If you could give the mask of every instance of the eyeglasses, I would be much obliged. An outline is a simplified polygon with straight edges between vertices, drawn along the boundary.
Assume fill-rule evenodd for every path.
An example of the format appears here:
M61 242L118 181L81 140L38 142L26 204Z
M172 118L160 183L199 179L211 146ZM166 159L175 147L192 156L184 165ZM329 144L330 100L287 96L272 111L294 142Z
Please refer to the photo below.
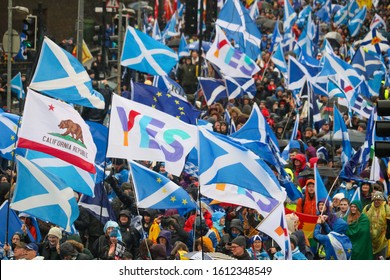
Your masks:
M235 249L241 246L235 245L231 245L230 247L231 249Z

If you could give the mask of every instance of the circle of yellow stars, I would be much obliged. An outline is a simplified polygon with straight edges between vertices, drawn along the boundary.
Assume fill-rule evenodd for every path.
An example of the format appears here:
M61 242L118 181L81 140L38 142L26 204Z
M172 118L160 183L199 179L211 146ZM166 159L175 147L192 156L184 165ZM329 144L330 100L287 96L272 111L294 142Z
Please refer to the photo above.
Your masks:
M158 91L153 98L154 104L151 105L151 107L156 109L158 108L156 108L159 103L161 104L162 102L171 103L172 105L176 105L177 112L175 116L177 119L181 119L182 116L186 115L185 111L183 106L179 106L181 105L180 100L169 93L163 93L160 91ZM164 95L167 97L165 98L161 98L165 96ZM168 100L172 98L174 100Z

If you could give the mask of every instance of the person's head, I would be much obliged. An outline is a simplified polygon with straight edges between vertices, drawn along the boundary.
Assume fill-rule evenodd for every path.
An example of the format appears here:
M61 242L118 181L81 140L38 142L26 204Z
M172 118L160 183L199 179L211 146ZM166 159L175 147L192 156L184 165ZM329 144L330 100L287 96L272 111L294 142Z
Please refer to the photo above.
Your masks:
M25 257L27 260L31 260L37 256L38 252L38 245L34 243L30 243L25 246Z
M311 138L313 135L313 129L311 127L307 127L305 130L304 136L306 137L304 138Z
M318 211L321 213L325 213L327 209L327 208L324 201L322 199L320 202L319 200L317 207L318 207Z
M296 236L294 235L290 235L290 245L292 250L294 250L298 245L298 240Z
M145 209L142 213L143 218L143 222L147 224L151 222L151 214L147 211Z
M360 200L355 200L350 203L350 211L351 215L359 215L362 211L362 204Z
M252 236L250 240L252 248L256 251L261 251L262 247L262 239L260 235L255 235L253 236Z
M340 210L342 213L346 213L348 210L349 206L349 202L348 198L342 198L340 201L340 206L339 204Z
M116 172L118 172L124 167L126 163L124 159L114 158L112 161L112 165L114 168Z
M23 239L23 235L21 233L17 232L13 234L11 239L11 243L14 245L19 244L21 243Z
M383 193L379 191L377 191L372 194L372 200L375 208L379 208L383 203L385 200Z
M292 233L298 230L299 222L299 217L294 213L290 213L292 214L286 214L286 221L289 232Z
M362 194L367 195L370 193L371 189L371 185L370 183L366 181L367 182L363 182L361 185L361 190Z
M334 195L332 199L332 203L333 207L339 207L341 199L345 198L344 197L344 193L338 193Z
M240 235L233 239L231 243L230 249L234 257L235 256L241 256L245 253L246 245L246 240L244 236Z
M66 260L70 260L74 258L78 255L78 253L76 249L72 244L68 242L65 242L60 245L60 255L61 259Z
M329 122L325 122L322 126L323 127L321 127L324 132L329 132L330 128Z
M109 220L111 221L107 221L104 227L104 231L105 235L109 237L112 230L113 231L115 229L119 228L119 226L117 222L113 221Z
M243 227L242 223L240 219L232 219L232 221L230 223L230 233L233 238L234 238L243 233Z
M121 235L119 229L115 228L111 230L109 235L110 241L111 243L115 244L119 241L117 240L121 240Z
M131 215L130 211L126 210L121 210L119 214L119 221L121 225L127 225L130 221Z
M48 238L49 245L53 247L57 245L60 241L62 238L62 230L57 227L52 227L49 231L47 236Z
M14 250L14 257L17 261L18 260L25 258L26 252L26 244L23 242L19 242L21 243L16 244Z
M308 194L314 194L315 192L315 183L314 179L309 179L308 181L307 179L306 186Z

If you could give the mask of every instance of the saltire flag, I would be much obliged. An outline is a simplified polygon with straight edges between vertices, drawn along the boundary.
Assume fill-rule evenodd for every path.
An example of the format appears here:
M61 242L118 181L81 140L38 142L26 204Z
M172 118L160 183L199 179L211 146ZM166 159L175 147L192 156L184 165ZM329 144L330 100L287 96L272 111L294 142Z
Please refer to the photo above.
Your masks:
M354 37L359 34L360 31L364 21L366 17L367 11L366 6L364 6L349 22L348 25L348 29L351 37Z
M187 211L196 208L196 204L184 189L170 180L165 176L147 168L133 161L129 161L136 196L137 206L138 208L159 209L187 209Z
M209 105L210 105L217 101L221 100L222 99L226 99L228 96L226 89L225 83L221 80L210 78L198 77L199 83L203 91L203 94L206 100L208 106Z
M348 5L347 5L343 7L336 12L333 18L334 24L337 26L343 25L347 24L348 20Z
M206 185L224 183L230 184L245 188L259 193L267 197L273 198L279 201L283 201L287 194L282 190L277 179L272 171L264 161L252 152L247 149L237 142L227 136L212 132L202 127L198 127L199 135L199 180L202 185Z
M281 155L284 160L287 161L289 157L290 143L294 140L296 139L298 133L299 121L299 114L297 111L297 113L295 116L295 120L294 125L290 138L290 140L287 145L282 152L282 154Z
M190 56L190 53L187 47L187 43L185 38L183 33L180 40L180 42L178 50L178 54L179 58L184 57Z
M280 32L279 27L279 21L278 19L275 23L274 29L272 34L270 48L269 47L269 52L271 52L271 53L275 51L275 47L280 44L283 40L283 37Z
M172 49L157 41L148 35L130 26L127 27L121 59L121 65L132 69L154 75L167 76L178 61L178 56Z
M25 105L23 120L19 133L19 139L17 145L18 148L25 148L42 152L59 158L91 173L96 173L94 165L97 150L88 126L77 111L70 105L60 101L39 94L29 89Z
M185 158L195 145L197 140L196 131L193 126L167 114L143 104L114 95L112 101L107 157L122 158L136 160L162 161L166 163L166 171L175 175L179 176L185 164Z
M365 118L369 118L371 113L374 109L375 107L371 101L367 100L361 95L359 94L358 96L356 93L355 98L352 103L350 108L361 116Z
M320 110L317 102L318 96L313 89L312 91L309 91L309 113L310 111L309 118L309 123L317 129L319 129L325 121L325 119L321 116L321 112ZM307 84L307 82L305 88L307 89L308 86L310 86L310 84Z
M256 93L256 89L255 80L252 78L235 78L228 76L223 76L225 80L226 88L227 93L229 97L229 99L239 98L245 96L243 95L248 95L250 99L253 99Z
M108 198L103 181L94 185L94 197L83 195L80 198L78 205L84 208L94 217L104 225L108 220L116 221L117 218L113 210Z
M353 18L360 10L360 8L356 0L351 1L348 5L348 16L349 18Z
M97 148L97 151L95 159L95 167L97 171L97 173L95 177L95 183L98 183L103 181L105 177L104 169L106 164L106 154L107 146L108 132L108 128L105 126L99 123L90 121L86 121L86 122L90 129L92 136L94 142Z
M94 196L93 192L95 181L96 174L92 174L67 162L53 156L47 154L32 150L27 150L25 154L25 158L29 160L36 165L42 169L54 175L63 180L66 185L76 191L90 196Z
M363 163L362 162L362 157L363 147L360 147L354 154L351 158L342 168L340 172L340 178L344 178L348 180L353 180L357 181L361 180L360 174L359 170L363 170L365 168L365 164Z
M92 82L84 66L71 54L60 47L53 42L49 38L45 37L35 72L29 87L34 90L45 94L54 98L57 98L69 103L76 104L87 107L99 109L104 109L105 105L104 97L99 92L94 90L92 86Z
M172 37L181 35L179 34L181 33L177 31L177 15L178 14L174 13L171 18L167 23L162 33L163 42L166 42L166 40Z
M297 44L297 42L294 35L291 30L289 33L284 33L283 36L282 43L281 41L283 51L286 52L290 51L294 51L295 48Z
M157 41L161 42L162 41L162 37L158 22L158 20L155 20L152 31L152 38L156 40ZM156 0L156 2L158 1L160 0Z
M238 46L240 50L251 58L251 59L256 60L261 52L260 49L261 38L262 36L259 29L255 23L251 18L248 11L242 5L241 1L237 0L227 0L220 12L217 19L216 24L225 31L227 36L230 40L233 39Z
M236 132L236 127L234 122L231 118L231 116L228 110L229 109L225 109L224 114L224 118L227 123L228 123L229 127L229 134L232 134Z
M358 169L360 172L363 171L370 159L371 148L374 144L375 134L376 127L375 129L375 121L377 117L375 107L374 107L367 122L366 133L365 141L361 148L362 150L361 154L361 158L359 161L361 164L359 168Z
M330 54L335 55L333 48L327 39L325 37L323 46L322 51L323 54L326 53Z
M219 26L216 26L216 36L214 41L209 50L206 54L206 59L220 68L222 72L226 75L233 77L252 77L256 73L260 71L259 66L248 56L244 53L232 47L229 40Z
M196 124L196 120L201 113L193 107L185 98L172 92L163 91L162 89L152 86L141 83L136 83L132 82L132 86L131 97L132 100L154 108L165 113L170 115L184 122L191 124Z
M198 159L198 151L195 146L190 152L187 157L184 169L184 172L190 175L191 176L198 178L199 174Z
M221 202L229 203L246 207L254 209L258 212L264 217L268 216L268 215L278 204L278 200L268 197L266 197L256 192L237 186L230 184L212 184L208 185L201 185L201 194L210 198L217 200Z
M249 14L253 21L255 22L257 18L260 14L258 6L258 0L255 0L250 7L249 12Z
M283 29L284 33L290 33L297 17L297 15L294 10L289 0L284 0L284 4L283 7L284 11L283 24Z
M376 52L380 54L383 52L388 52L386 51L390 48L390 44L386 38L375 28L371 30L370 30L363 39L355 43L360 43L360 47L365 47L369 50Z
M361 46L356 52L352 59L351 64L358 74L363 76L368 81L373 78L376 71L381 71L385 73L386 71L386 67L380 56L375 52L369 50Z
M307 25L300 35L298 39L298 44L301 48L302 49L301 52L305 52L310 56L314 55L313 54L313 46L312 37L311 39L308 32L309 20L307 24Z
M153 81L153 86L158 88L171 94L174 96L178 95L183 97L186 96L186 95L183 89L180 84L179 84L174 80L168 76L154 76Z
M82 48L82 59L81 63L84 64L88 62L89 60L93 59L93 57L85 41L83 39ZM72 55L76 58L77 58L77 45L73 48Z
M321 201L324 201L324 203L327 198L328 200L328 192L324 184L320 174L317 167L317 164L315 164L314 167L314 171L315 189L315 195L317 211L319 211L318 207L318 203Z
M351 198L350 202L355 201L353 200L357 200L361 201L361 187L359 187L361 186L357 187L354 193ZM349 213L349 209L348 208L347 214Z
M288 88L291 90L297 89L301 89L304 85L307 80L311 78L311 76L305 67L293 57L289 55L288 70L287 68L288 78Z
M326 1L322 6L316 13L315 11L316 16L323 22L327 22L326 23L330 22L331 18L331 12L332 10L331 5L332 1L330 0L326 0Z
M25 93L23 87L23 85L21 77L21 73L19 72L18 74L14 76L11 80L11 91L16 95L18 99L24 99L25 97Z
M340 98L347 98L346 95L344 91L339 85L336 81L329 77L327 87L328 97L331 98L337 97Z
M284 53L281 44L278 44L275 51L273 53L271 57L272 60L274 64L285 77L287 74L287 65L284 57Z
M312 11L312 7L310 5L306 5L299 13L297 18L296 23L299 26L297 27L303 28L308 17L311 13Z
M0 135L1 133L0 142L0 153L1 157L9 160L13 160L14 151L18 137L18 127L20 123L20 116L14 114L2 112L0 110Z
M8 210L8 200L5 200L1 206L0 207L0 243L4 244L6 243L11 244L12 242L11 238L14 233L18 232L22 232L22 227L23 223L22 222L19 218L17 214L13 209L9 209L9 215L7 214ZM9 217L8 222L8 227L9 225L8 231L9 233L7 238L6 229L7 217ZM30 240L34 240L33 236L31 235L30 231L27 231L28 237L29 235ZM37 230L39 230L38 227Z
M348 162L351 157L353 153L352 147L350 141L348 131L345 123L343 118L337 108L335 104L333 109L334 115L334 132L333 136L334 138L338 138L342 140L342 148L341 159L342 165L344 165Z
M386 32L387 28L386 24L382 17L377 14L376 13L372 20L370 26L370 30L374 29L378 29L383 28Z
M281 201L273 210L273 211L255 228L271 237L279 246L281 248L281 252L286 260L291 260L292 258L290 240L289 234L286 221L286 215L284 207Z
M79 215L79 211L73 190L65 185L63 181L49 172L44 170L25 158L17 155L17 163L18 177L14 194L10 207L15 210L29 214L42 220L47 221L62 227L68 232L71 230L71 226Z

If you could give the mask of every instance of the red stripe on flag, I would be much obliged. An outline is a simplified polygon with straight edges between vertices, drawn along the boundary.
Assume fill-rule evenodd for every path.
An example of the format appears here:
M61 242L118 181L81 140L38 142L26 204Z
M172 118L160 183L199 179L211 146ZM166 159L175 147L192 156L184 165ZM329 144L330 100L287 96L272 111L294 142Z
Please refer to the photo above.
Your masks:
M63 151L38 143L24 138L19 138L18 142L17 147L30 149L45 153L53 156L63 160L78 167L91 173L95 175L96 171L94 164L92 164L86 161L81 159L81 158Z

